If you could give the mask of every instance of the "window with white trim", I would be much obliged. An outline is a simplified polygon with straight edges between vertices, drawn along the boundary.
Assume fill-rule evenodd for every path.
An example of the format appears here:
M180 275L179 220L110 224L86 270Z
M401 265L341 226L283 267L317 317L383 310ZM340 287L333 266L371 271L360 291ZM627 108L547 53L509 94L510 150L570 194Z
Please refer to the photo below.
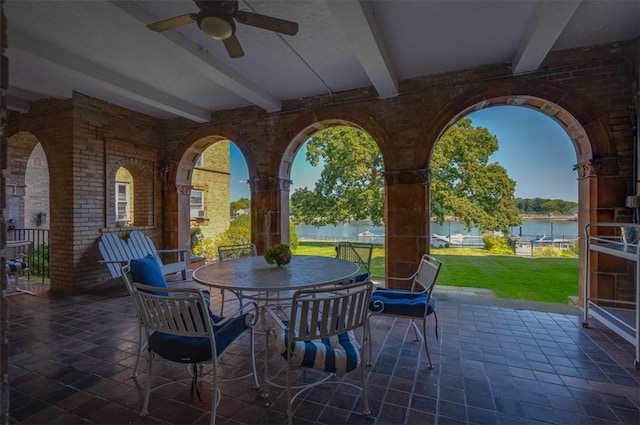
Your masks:
M204 203L204 191L202 190L192 189L190 197L190 218L205 218Z
M116 208L116 221L130 221L130 184L127 182L116 182L115 188L116 198L115 202Z

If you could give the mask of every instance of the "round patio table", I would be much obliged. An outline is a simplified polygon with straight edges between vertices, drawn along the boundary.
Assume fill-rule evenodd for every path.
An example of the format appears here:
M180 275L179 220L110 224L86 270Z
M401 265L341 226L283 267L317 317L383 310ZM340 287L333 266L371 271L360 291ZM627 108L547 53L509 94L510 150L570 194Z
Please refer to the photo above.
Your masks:
M254 256L204 265L193 271L193 280L205 286L229 290L238 294L243 297L251 298L255 294L261 294L260 299L265 302L264 296L270 297L275 296L281 301L280 292L334 284L349 283L359 270L358 266L351 262L337 258L316 256L293 256L289 264L282 266L277 266L267 263L263 256Z

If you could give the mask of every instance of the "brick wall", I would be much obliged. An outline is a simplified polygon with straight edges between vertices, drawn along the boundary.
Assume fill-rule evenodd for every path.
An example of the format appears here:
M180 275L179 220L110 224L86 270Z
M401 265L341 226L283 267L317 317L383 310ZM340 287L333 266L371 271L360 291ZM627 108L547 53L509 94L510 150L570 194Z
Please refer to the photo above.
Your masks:
M191 225L200 228L204 237L213 239L228 228L230 221L230 142L226 140L221 140L206 148L203 152L203 167L194 169L191 181L193 189L204 190L204 203L205 217L201 219L191 219Z
M214 141L231 139L246 156L252 190L252 236L260 252L272 244L288 239L286 220L289 171L287 163L302 143L317 130L330 125L355 125L370 133L378 144L385 160L387 193L386 210L387 273L402 275L414 270L421 255L429 250L428 161L435 142L450 124L473 109L506 104L532 107L552 117L568 132L575 146L580 198L580 225L612 216L624 209L624 195L632 189L632 160L633 144L631 119L638 48L638 41L620 44L552 53L537 72L515 77L506 63L404 81L399 84L400 96L379 100L371 88L284 102L282 112L268 114L256 107L214 112L210 124L197 124L181 118L161 121L78 94L65 101L47 100L34 103L29 113L12 117L8 134L29 131L42 145L49 161L52 187L61 188L51 199L52 257L52 288L79 292L92 287L105 278L106 272L97 263L96 241L102 231L128 232L114 227L112 216L113 180L118 167L125 166L132 173L136 190L136 222L139 205L146 212L140 225L158 244L173 247L188 246L190 177L195 156ZM158 179L161 160L166 159L170 170L165 185Z

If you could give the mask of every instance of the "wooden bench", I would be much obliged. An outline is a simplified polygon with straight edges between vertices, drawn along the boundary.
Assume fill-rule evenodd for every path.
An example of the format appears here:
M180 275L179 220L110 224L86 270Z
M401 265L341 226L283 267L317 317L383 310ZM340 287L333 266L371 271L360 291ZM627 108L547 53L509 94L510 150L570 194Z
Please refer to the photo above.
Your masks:
M144 257L150 253L156 259L164 275L171 275L180 272L183 280L187 279L186 249L175 249L157 250L154 243L147 235L140 231L132 231L129 235L126 241L114 233L104 233L101 238L98 244L99 249L103 258L100 263L105 264L113 278L117 278L121 277L121 268L131 260ZM179 256L179 261L171 263L164 264L160 255L164 253L177 253Z

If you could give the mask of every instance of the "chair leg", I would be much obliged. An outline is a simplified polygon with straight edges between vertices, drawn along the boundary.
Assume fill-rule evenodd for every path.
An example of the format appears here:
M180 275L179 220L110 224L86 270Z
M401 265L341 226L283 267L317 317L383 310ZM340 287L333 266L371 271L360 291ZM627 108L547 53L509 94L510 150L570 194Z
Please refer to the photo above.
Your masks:
M251 361L252 373L254 381L254 388L259 391L260 385L258 378L256 365L255 352L255 333L253 328L250 328L249 333L250 331L250 349L251 357L250 355Z
M291 380L290 367L289 360L288 360L286 377L287 381L286 382L287 386L286 389L287 409L288 425L293 425L293 417L292 419L293 414L291 395L291 384L292 386Z
M412 326L413 326L416 339L416 341L419 341L423 339L424 337L425 336L421 334L414 320L412 319L410 320Z
M221 394L219 392L218 387L217 364L217 356L214 355L212 360L213 366L212 379L213 377L213 389L211 411L210 409L211 414L210 425L215 425L216 421L217 411L217 407L219 403L221 398Z
M363 400L363 414L368 416L372 413L369 406L368 395L366 386L366 382L365 363L363 358L361 360L359 367L361 375L361 396ZM363 344L361 352L361 357L365 355L364 345L367 341L363 339Z
M148 407L151 390L152 369L153 357L153 353L149 350L148 357L148 364L147 379L145 396L144 400L143 407L140 414L142 416L148 416Z
M225 299L225 291L224 289L220 289L221 295L221 301L220 312L220 316L223 316L224 307Z
M138 352L136 361L132 375L133 378L136 378L138 376L138 372L137 372L142 352L146 345L143 329L141 325L139 325L138 349Z
M372 365L372 345L370 321L370 317L368 317L367 320L367 331L368 349L369 355L368 353L368 358L366 363L367 367Z
M429 369L434 369L430 354L427 342L426 331L426 319L427 318L423 319L423 334L422 334L425 350L427 356L429 367ZM415 322L414 325L415 327Z

